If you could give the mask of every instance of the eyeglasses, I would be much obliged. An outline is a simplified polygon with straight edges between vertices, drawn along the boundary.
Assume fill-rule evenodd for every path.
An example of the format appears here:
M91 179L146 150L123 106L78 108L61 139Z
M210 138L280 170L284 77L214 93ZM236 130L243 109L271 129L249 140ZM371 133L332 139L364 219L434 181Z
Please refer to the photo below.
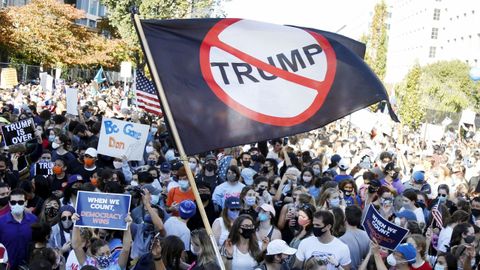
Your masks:
M67 219L70 220L72 220L72 216L65 216L61 217L62 222L63 221L67 221Z
M16 205L16 204L20 205L24 205L25 201L24 200L20 200L16 201L17 200L11 200L10 203L12 205Z

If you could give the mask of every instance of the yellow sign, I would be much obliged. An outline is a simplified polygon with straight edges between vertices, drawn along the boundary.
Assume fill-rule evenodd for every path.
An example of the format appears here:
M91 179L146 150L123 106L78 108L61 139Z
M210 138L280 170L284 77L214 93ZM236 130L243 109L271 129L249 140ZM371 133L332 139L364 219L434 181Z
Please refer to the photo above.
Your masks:
M18 84L17 76L17 72L15 68L3 68L1 69L0 82L0 88L12 88Z

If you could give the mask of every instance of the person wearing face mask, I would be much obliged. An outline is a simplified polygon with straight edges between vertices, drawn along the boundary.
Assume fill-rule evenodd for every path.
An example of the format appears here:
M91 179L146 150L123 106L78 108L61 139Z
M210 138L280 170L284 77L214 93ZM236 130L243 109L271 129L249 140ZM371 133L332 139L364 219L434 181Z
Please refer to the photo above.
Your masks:
M189 157L188 159L190 170L191 170L194 177L196 177L198 175L199 171L198 159L195 157Z
M110 249L108 244L105 240L99 239L95 240L90 244L89 253L86 253L83 248L83 242L80 235L80 228L74 226L72 237L72 247L78 260L80 267L87 265L91 265L96 267L101 270L110 270L125 269L127 265L132 241L130 226L132 222L132 219L129 213L125 219L127 226L127 230L123 232L123 244L121 252L117 259L112 258ZM79 214L74 214L71 221L76 222L79 218Z
M242 189L242 190L240 194L240 199L242 203L242 208L240 212L240 215L245 214L249 215L255 220L256 220L258 215L257 210L257 194L253 188L254 187L247 186Z
M457 264L457 259L450 253L441 253L437 256L436 260L433 265L433 269L436 270L456 270L458 269Z
M11 210L8 201L9 203L9 198L11 190L10 191L10 186L8 185L4 182L0 182L0 218L4 216L9 213L10 213Z
M59 198L63 197L63 192L68 183L67 167L66 162L66 161L61 158L59 158L54 161L55 166L52 169L54 175L53 176L51 182L51 189L53 194Z
M240 155L239 159L240 163L239 169L241 170L245 168L250 168L251 162L251 157L250 153L246 152L244 152Z
M315 254L321 254L326 257L329 257L329 264L327 269L331 270L336 269L350 269L351 261L349 247L340 240L332 235L331 231L334 224L334 216L330 211L324 210L315 211L313 222L313 236L307 238L301 241L296 254L296 258L294 266L295 267L301 268L306 260L307 260Z
M431 186L429 185L425 179L425 172L423 171L414 171L409 182L404 184L405 189L413 189L421 191L428 190L432 191L431 190Z
M26 201L26 193L20 189L15 189L11 191L9 203L12 212L0 218L0 242L5 246L9 253L9 262L12 269L16 269L23 261L27 261L28 257L28 250L32 237L31 225L37 221L37 217L29 212L25 211Z
M433 200L432 201L427 209L431 211L432 207L438 204L442 204L446 206L450 211L450 213L454 213L457 208L449 198L450 194L450 192L449 194L450 188L445 184L440 184L437 189L437 197ZM480 210L478 213L479 213L480 216ZM473 207L473 202L472 205ZM473 215L473 210L472 213Z
M294 248L298 248L301 241L306 238L311 236L313 232L312 233L313 226L312 224L313 220L313 216L315 212L315 208L313 205L306 203L298 211L298 215L296 223L297 224L294 232L294 236L289 245Z
M273 221L275 217L276 212L273 206L269 204L263 204L259 207L259 211L257 219L259 224L257 230L256 235L257 233L257 238L261 241L266 241L270 242L275 239L281 239L282 236L279 230L273 225Z
M427 250L426 241L426 237L422 235L418 234L410 234L407 239L406 242L412 244L416 251L416 259L415 263L412 264L411 269L417 270L432 270L432 268L430 264L425 259L426 254Z
M320 187L317 185L319 184L312 168L307 167L301 172L300 177L300 181L299 185L303 186L308 189L309 194L313 197L315 198L319 196L320 192Z
M290 256L294 255L297 251L296 249L288 246L286 242L280 239L275 239L268 244L266 254L264 258L264 262L254 270L277 270L288 269L287 262Z
M227 270L252 270L257 264L262 252L259 246L255 232L254 220L248 215L240 215L233 224L227 240L221 250L222 257Z
M71 234L73 226L72 216L75 212L75 209L71 205L66 205L61 207L59 211L60 213L60 222L52 227L52 233L49 239L49 247L60 249L61 253L67 256L71 249Z
M197 183L197 189L201 199L205 211L209 222L209 224L213 224L218 215L215 211L214 205L211 201L211 193L209 187L202 183ZM204 224L199 211L198 210L194 217L189 220L187 224L188 228L192 231L197 229L204 228Z
M395 250L387 258L387 263L390 267L394 267L394 269L403 270L408 270L413 269L412 266L416 261L416 250L411 243L405 243L397 246ZM375 266L377 270L386 270L388 269L381 255L379 245L371 241L371 251L374 257L375 262Z
M54 194L46 199L42 208L39 218L40 221L48 224L52 226L56 225L59 221L60 219L59 215L60 201Z
M475 233L474 227L469 223L458 223L453 229L451 238L449 246L452 248L455 246L460 245L471 245L475 246L476 242Z
M243 168L241 171L241 177L243 181L244 184L248 186L252 186L254 183L254 178L257 173L255 170L249 167L247 168Z
M384 172L385 176L384 178L380 180L382 186L385 186L396 192L398 194L402 194L405 189L404 185L398 177L398 174L395 169L395 163L391 162L385 165Z
M90 179L95 172L97 172L97 167L95 163L97 159L97 150L94 148L89 147L85 152L84 157L84 165L80 173L82 175L83 179Z
M417 222L425 224L425 217L422 208L418 206L417 201L418 199L416 191L412 189L408 189L403 192L402 197L403 207L399 210L401 211L406 209L414 212L417 218Z
M239 182L240 176L240 171L237 166L233 165L228 168L227 174L227 181L217 186L214 191L212 197L213 202L219 209L223 209L225 199L229 197L239 197L242 190L245 185Z
M124 156L120 159L121 158L115 158L112 163L115 170L121 171L123 173L125 180L127 184L130 184L132 180L132 170L128 162L128 160L126 156Z
M211 155L207 155L205 159L205 164L202 168L201 172L197 175L196 180L197 184L199 182L203 183L209 187L212 193L214 191L217 186L221 183L221 179L219 177L216 172L217 170L217 166L215 156Z
M389 188L383 186L378 189L377 193L379 197L379 199L374 202L374 206L375 204L376 206L378 202L379 209L379 213L386 219L392 222L394 222L395 217L394 213L394 209L393 205L394 201L394 196L392 192ZM415 219L416 221L416 216Z
M401 211L395 214L396 217L394 221L396 225L401 226L399 227L407 228L407 222L411 221L416 222L417 222L417 218L414 212L413 211L404 209L404 210Z
M178 170L177 175L179 187L175 187L168 192L166 203L167 211L172 213L173 215L178 216L178 207L181 202L188 200L194 201L195 199L194 195L189 183L186 172L184 167L182 167Z
M346 180L342 180L339 184L339 188L342 193L343 193L343 197L346 206L353 205L362 205L362 202L359 195L357 195L357 188L355 183L353 179L348 179Z
M326 190L322 192L319 199L319 203L318 205L323 209L330 209L334 207L339 207L344 208L345 206L343 202L343 199L340 198L340 195L336 188L327 188Z
M228 235L234 222L239 215L241 207L240 201L239 197L228 197L225 201L225 206L221 212L220 217L216 218L212 225L213 234L219 247L224 245L225 241L228 237Z
M165 192L165 196L172 189L179 186L178 182L173 180L172 171L172 165L168 162L163 162L160 167L160 175L158 181L154 181L154 184L156 186L160 185L161 189Z
M167 220L164 225L167 236L175 235L181 238L185 246L184 250L190 251L190 230L186 225L189 219L193 217L197 213L197 208L193 200L185 200L180 203L178 207L179 217L173 216L168 219Z
M81 187L84 181L82 176L78 174L74 174L69 177L67 186L65 189L64 196L62 200L62 204L65 205L71 205L76 208L76 202L77 194Z
M61 157L62 158L69 164L75 160L75 156L69 150L71 144L71 140L70 139L67 135L61 134L57 136L56 136L54 140L51 144L52 152L52 160L56 160Z

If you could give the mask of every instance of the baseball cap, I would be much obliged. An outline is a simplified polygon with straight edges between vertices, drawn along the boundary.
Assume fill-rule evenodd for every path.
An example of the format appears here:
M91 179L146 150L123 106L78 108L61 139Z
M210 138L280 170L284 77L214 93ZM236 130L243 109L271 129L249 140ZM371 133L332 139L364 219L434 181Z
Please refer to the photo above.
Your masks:
M276 214L276 212L273 206L269 204L265 203L263 203L259 208L267 212L270 212L273 216L274 218Z
M373 187L379 187L377 188L381 187L381 181L377 179L372 179L371 181L370 179L369 185Z
M183 168L183 163L180 161L177 160L173 162L171 166L171 170L176 171L178 171L182 166Z
M404 218L408 221L417 221L417 220L416 216L414 212L410 210L404 210L399 212L395 215L399 218Z
M413 178L415 182L420 183L421 183L425 181L425 176L423 171L416 171L412 174L412 178Z
M68 183L69 185L73 185L76 182L83 182L83 177L79 174L75 174L68 177Z
M207 162L211 160L216 161L216 159L215 155L211 154L207 155L205 158L205 162Z
M282 254L291 255L295 254L297 250L288 246L286 242L284 240L276 239L270 242L267 247L267 254L265 255L273 255Z
M410 243L403 243L405 244L401 244L394 250L397 252L401 253L405 260L409 263L415 263L416 261L416 250L412 244Z
M94 148L91 147L89 148L85 151L85 155L88 155L94 158L98 157L97 156L97 150Z
M331 158L331 163L337 163L342 159L340 155L336 154L334 154Z
M148 191L151 195L160 195L161 191L161 190L155 187L151 184L146 184L142 186L144 187L143 188L147 189Z
M346 160L342 158L338 163L338 168L339 166L340 170L345 171L349 169L349 165L347 161Z
M229 209L239 209L241 208L240 203L240 199L237 197L228 197L225 201L225 207Z
M172 167L171 166L169 162L163 162L160 167L160 171L164 173L168 173L170 172Z
M194 202L190 200L185 200L181 202L179 206L179 214L182 219L188 219L192 217L196 214L196 206Z

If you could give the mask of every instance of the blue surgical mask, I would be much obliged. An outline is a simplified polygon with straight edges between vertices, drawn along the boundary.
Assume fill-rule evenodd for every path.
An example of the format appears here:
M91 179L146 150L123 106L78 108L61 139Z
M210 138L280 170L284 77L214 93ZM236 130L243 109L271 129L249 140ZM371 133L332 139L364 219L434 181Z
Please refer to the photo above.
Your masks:
M338 207L340 204L340 199L338 198L333 199L329 200L329 203L330 207Z
M188 180L179 180L178 183L181 189L183 190L187 190L189 186L189 184Z
M266 213L259 213L258 218L260 222L268 221L269 219L269 215Z
M233 211L229 209L227 211L227 215L229 218L229 219L233 221L236 220L236 219L239 215L239 211Z
M248 196L249 197L245 197L245 204L248 206L252 206L256 204L256 197Z
M159 201L160 197L159 195L151 195L151 199L150 203L153 205L157 205Z

